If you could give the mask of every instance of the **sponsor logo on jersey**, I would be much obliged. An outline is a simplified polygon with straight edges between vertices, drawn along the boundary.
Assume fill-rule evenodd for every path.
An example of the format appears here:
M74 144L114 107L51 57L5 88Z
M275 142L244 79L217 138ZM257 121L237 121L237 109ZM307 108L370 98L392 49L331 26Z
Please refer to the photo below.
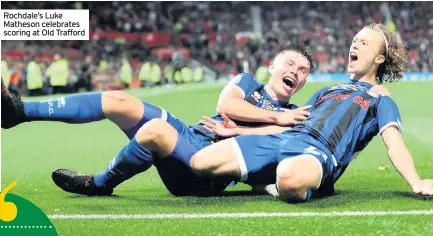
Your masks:
M320 103L329 98L334 99L338 99L345 100L350 98L350 95L348 94L343 94L339 93L335 94L330 93L326 95L321 97L317 100L316 105L320 104Z
M323 102L324 100L329 99L335 99L346 100L350 98L350 95L348 94L343 94L339 93L333 94L331 93L321 97L317 100L316 105L317 105ZM370 105L370 101L360 96L356 96L353 98L353 102L360 105L362 109L367 110Z

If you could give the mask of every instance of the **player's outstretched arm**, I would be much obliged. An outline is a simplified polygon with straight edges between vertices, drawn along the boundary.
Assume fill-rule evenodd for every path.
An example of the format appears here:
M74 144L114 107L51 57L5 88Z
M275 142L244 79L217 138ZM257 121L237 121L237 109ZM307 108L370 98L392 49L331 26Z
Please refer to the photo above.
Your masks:
M383 131L381 135L385 144L387 148L389 157L393 164L396 169L412 188L414 192L420 195L433 196L433 180L421 180L416 170L414 162L412 157L410 153L406 147L404 143L401 135L396 126L390 126Z

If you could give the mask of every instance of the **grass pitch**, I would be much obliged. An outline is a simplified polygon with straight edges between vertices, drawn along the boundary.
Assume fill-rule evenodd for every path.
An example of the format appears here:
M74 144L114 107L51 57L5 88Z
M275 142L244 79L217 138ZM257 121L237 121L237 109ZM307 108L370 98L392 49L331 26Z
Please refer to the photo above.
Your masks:
M336 186L336 195L302 204L290 205L269 196L249 196L244 194L251 188L241 184L228 188L227 196L206 198L190 197L177 198L170 195L165 189L154 168L119 186L112 197L84 197L66 193L57 188L51 180L51 172L58 168L70 168L83 173L96 173L104 170L114 156L128 141L125 135L113 124L108 121L77 125L49 122L36 122L23 124L11 130L2 130L2 188L15 179L18 185L11 191L29 200L38 206L48 215L68 215L77 214L78 219L52 219L60 235L267 235L294 235L298 234L331 235L433 235L433 200L420 198L411 193L411 189L394 169L388 159L380 137L376 137L351 165ZM431 103L433 82L409 82L389 85L392 96L399 106L403 121L403 137L414 158L420 176L433 179L433 112ZM186 123L195 124L202 115L214 114L218 95L222 88L220 84L201 84L180 87L130 90L129 93L146 101L163 107ZM311 216L265 216L205 218L185 218L191 214L236 213L278 212L289 213L307 212L312 213L330 213L329 215ZM316 91L327 84L311 83L293 98L293 102L301 105ZM79 219L89 214L108 215L136 214L145 215L144 219ZM413 210L426 211L413 215L361 215L366 211L408 212ZM152 214L187 214L175 217L148 219ZM360 216L339 216L332 213L361 212ZM389 166L384 170L380 170L379 166Z

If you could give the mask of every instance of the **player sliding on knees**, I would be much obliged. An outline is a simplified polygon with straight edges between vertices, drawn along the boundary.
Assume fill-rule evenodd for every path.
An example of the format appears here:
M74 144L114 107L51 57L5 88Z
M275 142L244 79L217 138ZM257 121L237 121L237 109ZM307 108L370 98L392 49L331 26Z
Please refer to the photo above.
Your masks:
M312 106L309 118L295 125L292 129L276 135L253 135L239 136L221 141L201 150L188 159L179 159L190 166L197 176L214 178L231 176L233 180L243 182L252 186L274 184L275 188L266 188L267 192L289 202L301 202L310 199L313 192L322 195L329 195L333 193L335 183L342 175L350 163L368 144L376 134L380 135L387 149L389 158L399 173L412 188L414 193L427 196L433 196L433 179L422 180L417 173L412 157L402 139L400 114L396 104L389 96L380 96L372 90L373 85L402 80L402 72L406 70L408 60L403 47L397 40L396 36L382 24L371 24L359 31L354 38L349 53L348 71L351 75L348 83L326 87L318 91L306 104ZM236 131L231 131L210 120L207 124L208 128L222 135L237 135Z
M170 192L175 195L207 195L222 191L227 184L225 180L217 181L206 178L197 178L189 167L174 157L189 158L199 150L216 142L222 138L204 128L202 124L190 127L163 109L130 96L120 91L97 93L79 94L42 102L26 101L22 102L17 94L11 94L2 86L2 128L11 128L21 123L33 121L57 121L75 124L80 123L86 123L108 119L117 125L128 137L130 141L115 157L104 172L94 175L82 175L70 170L60 169L53 173L53 180L63 190L74 193L88 195L110 195L116 186L137 174L145 171L154 163L164 183ZM224 113L232 119L246 126L258 126L264 123L272 123L283 126L292 125L307 118L309 113L305 111L308 107L298 108L290 102L291 96L303 87L312 65L312 58L309 52L303 47L299 45L291 45L282 48L275 57L269 69L271 76L270 82L265 85L260 83L249 74L243 73L237 76L225 87L220 96L217 108L219 114ZM276 127L275 132L282 132L286 127ZM221 115L215 115L214 120L222 120Z

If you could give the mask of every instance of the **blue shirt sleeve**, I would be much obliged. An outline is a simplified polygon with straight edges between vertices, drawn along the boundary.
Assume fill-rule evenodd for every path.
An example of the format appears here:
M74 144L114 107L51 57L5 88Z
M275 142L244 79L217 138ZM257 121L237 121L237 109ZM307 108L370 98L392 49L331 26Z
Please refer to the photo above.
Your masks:
M383 96L379 102L377 110L377 115L379 130L379 134L381 135L383 131L387 128L391 126L396 126L401 134L401 118L399 110L396 103L389 97L387 96Z
M262 84L255 79L251 74L247 73L243 73L236 75L229 83L238 87L242 90L244 94L244 98L250 94L252 92L258 88Z

